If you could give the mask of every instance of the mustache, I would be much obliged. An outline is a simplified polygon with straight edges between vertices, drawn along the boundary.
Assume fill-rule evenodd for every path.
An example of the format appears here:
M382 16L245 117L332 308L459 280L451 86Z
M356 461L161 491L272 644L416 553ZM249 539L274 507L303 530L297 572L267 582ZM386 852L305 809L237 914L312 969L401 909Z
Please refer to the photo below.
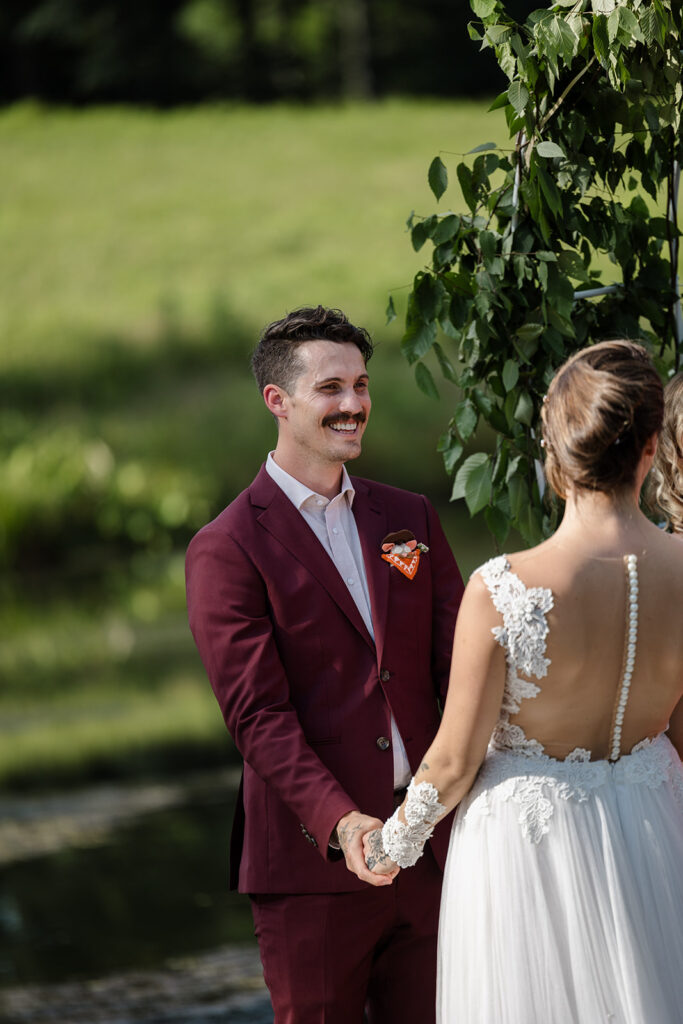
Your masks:
M358 414L352 415L331 415L324 418L322 422L323 426L331 425L337 423L354 423L361 424L366 422L367 417L364 412L359 412Z

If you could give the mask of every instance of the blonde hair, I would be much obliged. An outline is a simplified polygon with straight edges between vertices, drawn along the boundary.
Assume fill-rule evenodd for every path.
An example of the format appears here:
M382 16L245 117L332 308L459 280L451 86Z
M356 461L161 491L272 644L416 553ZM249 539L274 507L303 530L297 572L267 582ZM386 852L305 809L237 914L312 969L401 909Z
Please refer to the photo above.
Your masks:
M652 482L651 490L656 504L666 518L668 526L676 533L683 533L683 371L672 378L666 386L664 392L664 418L651 474Z
M632 485L645 443L660 428L663 412L663 390L661 380L646 349L634 342L619 340L598 343L578 351L558 370L551 382L541 413L544 449L546 453L545 470L549 484L562 497L566 497L569 488L609 492Z

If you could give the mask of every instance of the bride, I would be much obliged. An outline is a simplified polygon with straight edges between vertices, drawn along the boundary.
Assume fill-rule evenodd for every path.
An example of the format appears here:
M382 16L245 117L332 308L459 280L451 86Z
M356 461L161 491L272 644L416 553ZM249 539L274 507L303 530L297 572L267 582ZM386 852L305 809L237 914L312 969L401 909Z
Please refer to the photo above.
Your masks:
M629 341L605 342L580 351L557 372L542 411L547 480L566 501L564 519L553 537L531 550L491 559L470 579L457 621L450 686L442 724L395 816L364 839L367 863L376 871L392 875L416 862L435 822L457 805L443 887L439 940L438 1020L443 1024L675 1024L683 1022L683 752L683 546L652 524L639 509L639 492L653 459L662 416L662 384L645 350Z
M652 489L655 502L664 515L669 529L675 534L683 535L683 371L671 379L666 386L664 394L664 417L652 470Z

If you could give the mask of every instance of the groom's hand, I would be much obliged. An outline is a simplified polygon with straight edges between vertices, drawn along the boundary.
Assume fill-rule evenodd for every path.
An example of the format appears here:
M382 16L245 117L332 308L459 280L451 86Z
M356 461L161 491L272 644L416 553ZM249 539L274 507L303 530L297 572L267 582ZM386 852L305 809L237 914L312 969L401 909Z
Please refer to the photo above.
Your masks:
M400 868L386 853L384 849L381 829L376 829L364 835L363 840L364 857L367 867L374 873L380 875L388 875L393 879L398 873Z
M363 836L367 833L382 827L383 823L380 819L374 818L357 811L351 811L340 819L336 829L340 847L344 855L347 868L361 880L375 886L381 886L391 884L393 876L388 874L382 875L374 873L369 870L365 862L363 846Z

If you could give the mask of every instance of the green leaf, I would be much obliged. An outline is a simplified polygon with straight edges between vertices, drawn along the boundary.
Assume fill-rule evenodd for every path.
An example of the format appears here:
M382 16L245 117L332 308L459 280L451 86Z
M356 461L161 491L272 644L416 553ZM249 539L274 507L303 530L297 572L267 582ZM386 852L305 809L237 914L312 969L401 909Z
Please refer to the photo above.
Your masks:
M448 449L443 452L444 465L448 475L452 474L463 453L463 445L456 441L454 441Z
M516 385L519 378L519 364L514 360L508 359L505 364L502 371L502 379L506 392L511 391Z
M441 345L436 341L433 346L442 373L445 378L453 383L457 383L457 373L455 369L445 353Z
M428 173L428 183L433 193L438 201L447 189L448 183L448 177L447 170L439 156L435 157L430 165Z
M550 210L557 217L561 216L563 211L561 195L553 179L546 171L539 167L538 170L538 177L543 195Z
M638 19L632 10L627 7L622 5L618 9L620 30L627 35L628 41L631 45L635 42L645 42L644 34L642 33Z
M607 18L603 15L595 15L593 22L593 42L596 55L599 61L604 67L608 66L608 62L610 49L607 26Z
M423 362L418 362L415 367L415 376L417 385L423 393L432 398L438 400L440 396L431 372L427 366Z
M463 441L467 441L474 431L477 425L478 419L477 409L469 399L464 399L456 406L453 417L460 436Z
M386 324L389 324L395 320L397 316L394 304L393 297L390 295L386 309Z
M519 340L526 342L538 339L543 332L543 325L538 323L527 323L520 326L516 331L516 335Z
M648 222L649 232L651 236L660 239L666 240L670 234L673 236L680 235L680 231L677 231L674 225L666 217L651 217Z
M491 497L492 481L492 469L489 456L482 452L477 452L467 458L456 474L451 498L453 500L464 497L471 517L488 505Z
M502 547L506 540L509 533L510 525L510 520L503 510L495 506L491 506L485 509L484 516L487 527L489 531L495 539L498 545Z
M582 281L588 280L587 274L583 261L578 253L568 250L563 250L558 257L558 265L563 273Z
M479 388L474 388L472 392L472 397L477 410L486 417L490 415L492 408L492 402L488 395Z
M506 473L506 483L509 483L514 476L520 472L520 466L522 463L522 456L518 454L514 456L509 462Z
M411 234L411 240L414 251L418 251L421 249L429 235L428 229L425 221L419 221L412 225Z
M564 158L565 154L559 145L551 141L541 141L536 148L536 153L540 156L546 158L555 158L557 157Z
M539 543L543 538L542 522L541 515L538 509L529 502L521 511L514 524L517 528L525 541L529 546L533 546Z
M644 9L640 17L640 26L647 45L651 46L657 37L658 21L657 13L653 4Z
M444 289L440 281L429 274L417 274L414 294L417 310L425 323L429 323L436 319L440 311Z
M507 105L509 101L508 98L507 90L498 95L491 104L488 110L490 112L501 108Z
M491 263L497 255L497 236L490 231L485 230L481 232L478 239L485 267L490 267Z
M528 426L532 424L534 416L534 406L531 397L527 391L523 390L520 394L517 404L514 411L514 418L519 422L523 423Z
M484 19L488 17L492 14L496 7L497 0L471 0L470 6L474 14L478 17Z
M410 324L405 333L401 343L401 348L409 363L414 363L428 352L436 338L437 326L435 322L426 324L418 320Z
M460 219L457 215L449 214L446 217L440 218L437 226L433 234L433 241L435 245L448 241L458 234L460 227Z
M515 468L515 475L509 475L508 480L508 494L513 521L519 520L520 516L529 503L529 495L526 482Z
M468 151L466 155L468 155L496 149L498 148L497 143L493 142L487 142L479 145L472 149Z
M522 115L529 100L529 93L525 85L520 80L516 80L511 83L507 93L508 100L518 115Z
M611 46L617 37L619 26L619 10L615 8L609 15L607 22L608 40Z
M466 164L460 163L457 167L457 175L463 195L464 200L471 211L474 212L477 202L472 180L472 172Z

